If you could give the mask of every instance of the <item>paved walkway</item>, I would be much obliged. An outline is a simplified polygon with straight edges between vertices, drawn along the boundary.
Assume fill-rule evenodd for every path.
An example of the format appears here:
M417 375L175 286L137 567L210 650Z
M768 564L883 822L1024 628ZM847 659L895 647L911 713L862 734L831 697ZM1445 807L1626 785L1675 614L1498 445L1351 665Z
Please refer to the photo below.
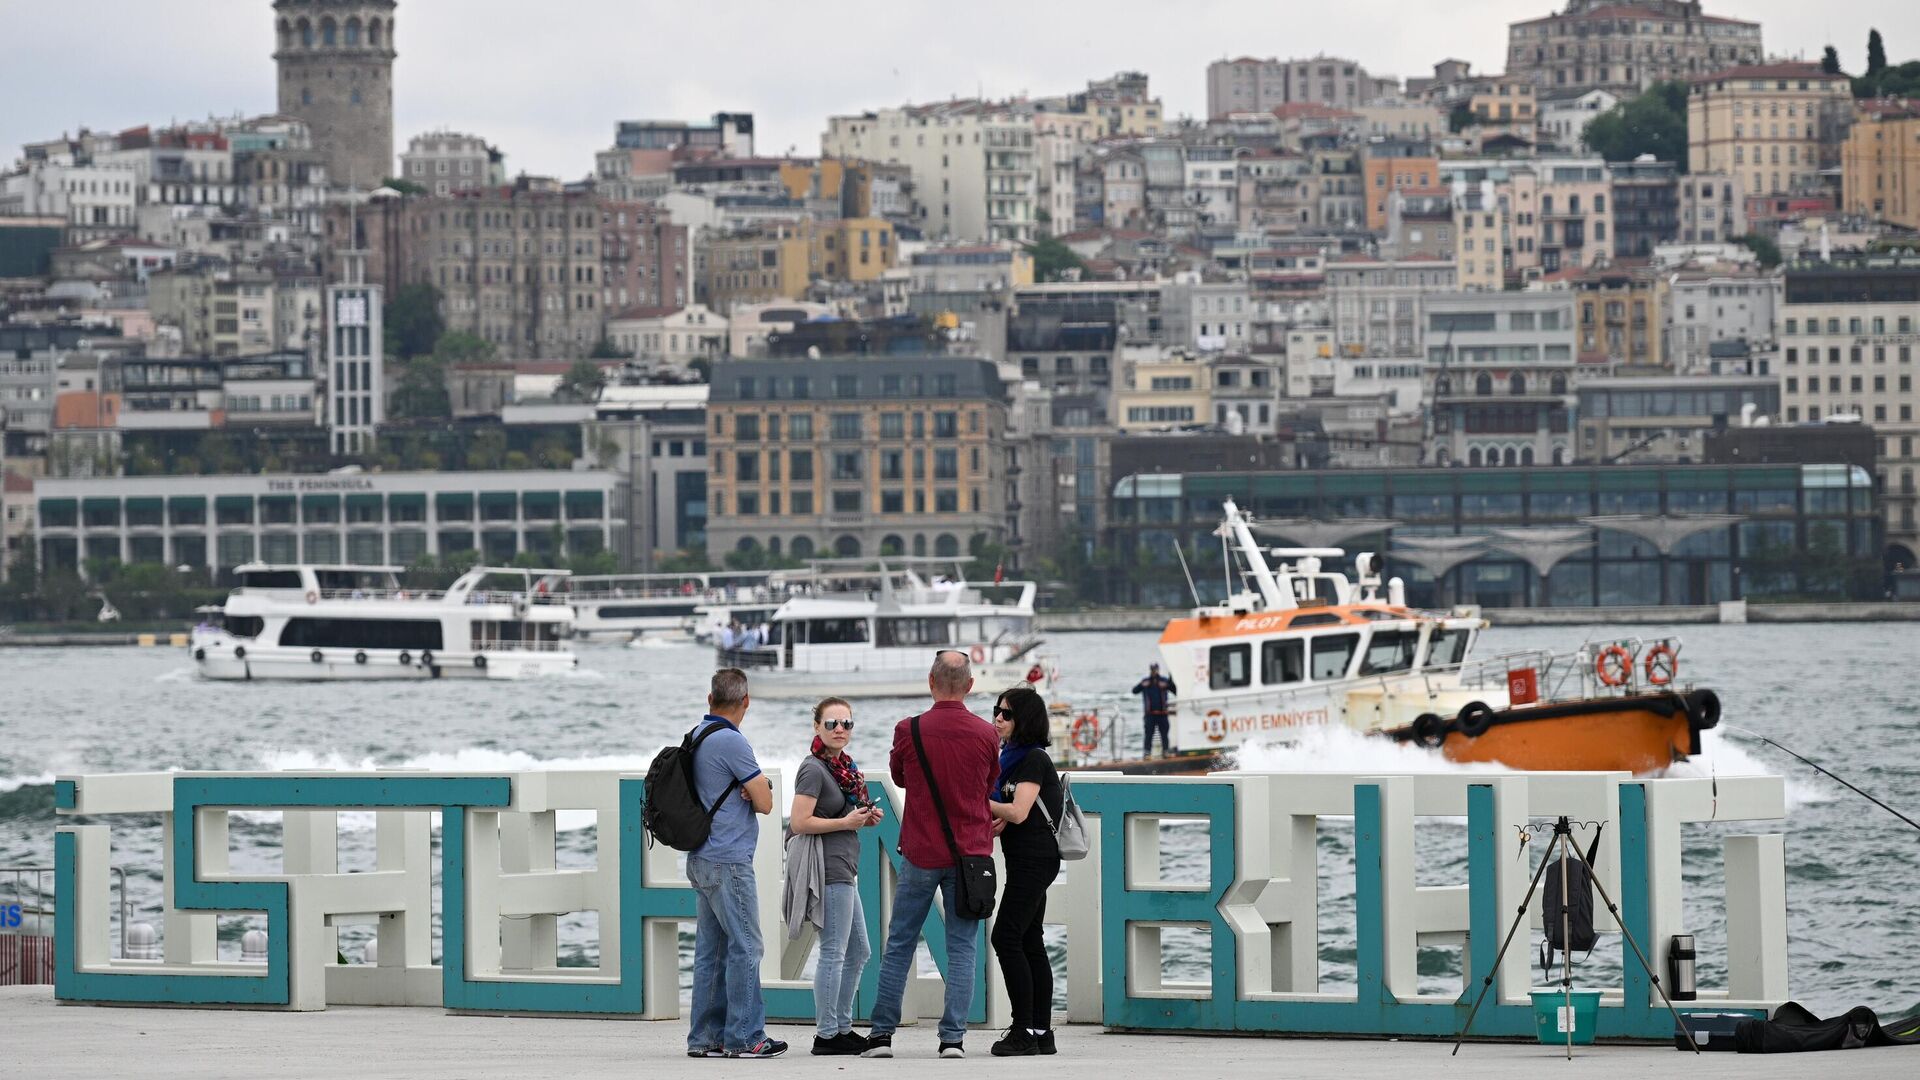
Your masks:
M1124 1035L1084 1027L1061 1030L1061 1055L1041 1062L1006 1062L987 1055L994 1033L973 1032L966 1062L939 1061L930 1025L901 1031L894 1061L810 1057L805 1051L811 1030L792 1026L774 1029L795 1048L778 1061L695 1061L685 1058L683 1023L453 1016L436 1009L340 1007L313 1013L60 1006L46 987L0 988L0 1075L30 1080L70 1077L210 1078L233 1077L267 1080L340 1076L355 1080L493 1077L633 1078L646 1076L913 1077L932 1071L1000 1075L1010 1066L1031 1075L1123 1078L1150 1067L1154 1079L1332 1077L1348 1080L1551 1078L1556 1077L1743 1078L1847 1073L1848 1080L1920 1075L1920 1048L1864 1050L1837 1055L1762 1057L1712 1053L1695 1058L1654 1046L1578 1048L1570 1065L1559 1051L1527 1044L1470 1044L1451 1058L1448 1043Z

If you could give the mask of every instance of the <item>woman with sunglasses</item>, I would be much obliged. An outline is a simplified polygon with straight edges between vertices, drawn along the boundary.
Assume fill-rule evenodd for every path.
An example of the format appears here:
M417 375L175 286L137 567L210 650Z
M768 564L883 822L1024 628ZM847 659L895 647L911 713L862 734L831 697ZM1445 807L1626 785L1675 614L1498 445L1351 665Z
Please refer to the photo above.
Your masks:
M856 830L879 823L883 813L872 801L863 774L846 751L854 724L848 701L833 696L820 701L813 709L814 736L810 753L796 772L789 827L794 834L819 834L825 851L825 887L819 961L814 984L817 1024L813 1055L858 1055L866 1049L866 1040L851 1029L852 1002L870 950L856 879L859 845Z
M1059 777L1048 752L1050 721L1044 700L1031 686L1019 685L1000 694L992 716L1002 742L1000 774L989 806L1005 859L1006 881L990 941L1002 970L1011 1006L1012 1028L990 1048L993 1056L1021 1056L1056 1053L1051 1025L1053 972L1043 939L1046 893L1060 871L1061 859L1052 826L1062 812L1063 795Z

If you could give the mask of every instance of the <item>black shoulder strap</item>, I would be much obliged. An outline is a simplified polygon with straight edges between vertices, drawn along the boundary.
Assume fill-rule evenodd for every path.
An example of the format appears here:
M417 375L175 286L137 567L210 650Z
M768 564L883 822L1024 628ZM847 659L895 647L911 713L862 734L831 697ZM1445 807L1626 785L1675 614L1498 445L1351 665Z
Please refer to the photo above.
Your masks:
M910 726L917 756L934 802L937 814L956 867L960 865L962 856L946 813L934 775L929 763L920 732L921 714L911 718Z
M1605 822L1596 824L1595 835L1586 854L1586 860L1589 865L1589 869L1597 875L1597 857Z
M695 754L702 743L720 728L721 724L706 724L697 736L690 732L682 744L686 749L686 764L689 786L697 805L698 799L695 771ZM738 779L733 779L710 808L703 808L705 814L710 821L726 801L741 784Z

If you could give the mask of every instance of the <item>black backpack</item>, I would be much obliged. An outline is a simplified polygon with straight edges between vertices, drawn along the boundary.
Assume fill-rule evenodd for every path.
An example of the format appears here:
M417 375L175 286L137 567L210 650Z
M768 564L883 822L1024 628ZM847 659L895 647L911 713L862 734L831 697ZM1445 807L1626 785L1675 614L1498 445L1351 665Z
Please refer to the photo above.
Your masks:
M694 770L696 752L702 742L723 726L714 722L696 734L689 732L680 745L662 748L650 765L645 778L645 798L642 810L643 825L650 836L677 850L690 852L704 845L708 840L714 815L739 785L738 780L732 781L711 808L704 806L697 793Z
M1594 892L1589 866L1597 857L1600 835L1597 829L1584 863L1571 852L1563 850L1560 857L1566 860L1567 894L1563 901L1561 886L1561 868L1557 865L1550 866L1545 873L1543 894L1545 939L1542 944L1542 971L1551 979L1554 952L1558 951L1570 955L1576 952L1590 954L1598 941L1594 923ZM1563 907L1568 924L1563 935Z

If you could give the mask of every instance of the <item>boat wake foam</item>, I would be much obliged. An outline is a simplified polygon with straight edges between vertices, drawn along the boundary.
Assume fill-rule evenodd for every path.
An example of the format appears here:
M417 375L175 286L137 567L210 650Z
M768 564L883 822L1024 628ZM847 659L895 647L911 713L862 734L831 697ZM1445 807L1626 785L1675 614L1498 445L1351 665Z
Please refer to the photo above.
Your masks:
M1229 754L1230 767L1246 771L1329 773L1458 773L1505 773L1515 771L1499 764L1460 764L1417 746L1363 734L1343 726L1319 725L1303 729L1295 739L1286 742L1250 741Z

